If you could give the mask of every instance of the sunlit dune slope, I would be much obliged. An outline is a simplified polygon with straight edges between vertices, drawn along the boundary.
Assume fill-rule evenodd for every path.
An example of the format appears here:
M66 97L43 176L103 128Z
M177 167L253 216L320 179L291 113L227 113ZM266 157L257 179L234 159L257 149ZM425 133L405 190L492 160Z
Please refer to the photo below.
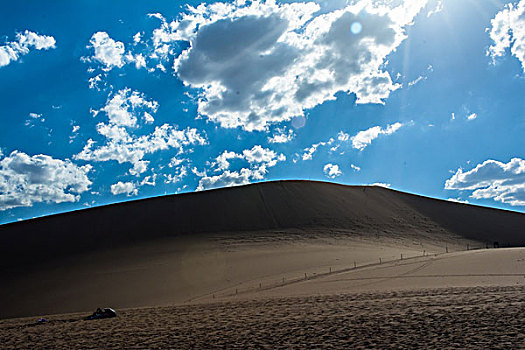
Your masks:
M434 235L440 232L447 232L477 241L491 244L496 240L502 245L525 245L525 214L462 204L416 196L380 187L346 186L328 183L305 181L278 181L195 193L158 197L87 209L0 226L0 262L2 267L31 263L59 256L97 249L112 248L156 238L202 233L273 230L291 228L300 228L306 231L313 228L343 229L358 234L400 232Z
M362 291L354 281L360 270L369 275L377 263L382 267L376 271L384 272L385 263L394 265L388 274L404 276L412 264L426 264L433 256L485 247L497 241L502 245L525 245L525 214L478 207L415 196L379 187L345 186L322 182L280 181L188 194L153 198L89 209L0 226L1 260L0 318L81 311L85 312L104 305L121 308L215 301L227 298L290 295L301 293L342 293L353 290ZM443 283L450 286L514 285L521 276L505 276L522 268L522 256L515 257L513 251L500 249L498 253L484 253L481 266L499 267L494 275L471 278L452 276L449 284L440 274L450 274L479 255L468 255L439 272L389 280L386 284L362 282L375 289L439 287ZM304 279L335 272L339 276L349 270L351 282L316 279L304 284Z

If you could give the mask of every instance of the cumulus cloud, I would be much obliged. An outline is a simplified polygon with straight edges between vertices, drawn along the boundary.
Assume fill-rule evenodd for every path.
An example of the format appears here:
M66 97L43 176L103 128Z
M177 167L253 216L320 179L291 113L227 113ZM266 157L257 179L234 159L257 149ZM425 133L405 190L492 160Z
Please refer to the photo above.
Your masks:
M395 50L406 37L405 29L425 5L427 0L410 1L356 1L342 8L319 12L320 6L313 2L277 3L273 1L259 1L204 4L191 8L178 19L169 23L159 14L150 15L161 20L161 26L152 34L157 57L175 56L173 68L184 84L199 91L198 112L224 127L230 128L241 127L247 130L265 130L269 125L304 116L304 110L314 107L328 100L333 100L338 92L356 94L357 103L381 103L401 85L393 83L389 74L384 68L387 56ZM179 42L189 43L180 55L172 48Z
M244 150L240 153L225 151L218 156L212 164L215 172L222 172L218 175L208 176L206 172L198 172L196 168L191 170L201 178L197 187L197 191L213 188L234 186L248 184L255 180L262 180L267 173L269 168L274 167L278 163L286 160L285 156L274 151L256 144L253 148ZM233 171L229 170L231 165L229 161L234 159L239 159L247 163L247 166L244 166L238 170Z
M130 173L135 174L139 174L146 170L147 163L142 160L146 155L171 148L177 149L180 153L184 152L186 146L193 145L203 145L207 142L205 137L198 133L197 129L191 128L187 128L183 130L179 130L173 126L166 124L156 127L152 133L140 136L131 135L125 128L106 124L100 122L97 126L98 133L106 138L105 143L99 146L91 139L88 140L82 151L74 156L75 159L100 162L113 160L119 163L131 163L133 167Z
M323 171L327 177L332 178L332 179L341 175L342 175L342 171L340 170L339 165L329 163L324 166Z
M344 142L349 140L350 135L346 133L345 133L342 131L341 130L338 134L337 139L340 141Z
M503 10L497 13L495 17L491 21L490 37L494 43L488 49L487 54L494 59L504 56L507 50L521 62L523 72L525 72L525 0L520 0L517 5L512 3L507 4Z
M17 33L16 37L16 41L6 43L6 45L0 46L0 67L6 66L12 62L17 61L20 57L29 53L32 49L41 50L47 50L55 48L56 41L53 36L40 35L27 30L22 33Z
M134 64L136 69L147 68L146 56L141 52L133 54L132 50L140 50L135 46L140 43L140 32L133 36L133 42L131 50L126 50L125 44L110 37L108 33L100 31L93 34L89 42L88 49L92 50L92 56L81 57L81 61L93 64L88 69L88 73L96 73L88 79L89 88L100 91L108 85L106 81L108 74L112 69L121 68L128 64Z
M176 183L182 180L188 173L188 168L185 164L180 166L171 166L175 168L173 173L167 174L164 175L165 179L164 182L167 183Z
M287 158L282 154L278 155L275 151L265 148L259 145L255 145L252 149L248 149L243 151L243 158L251 164L258 163L264 163L267 167L272 167L276 165L278 161L283 161Z
M200 179L198 186L196 190L198 191L215 188L228 187L250 184L252 179L260 177L260 174L256 173L251 169L243 168L238 171L233 171L225 170L222 174L213 176L206 176Z
M149 124L155 120L151 114L157 113L158 103L153 100L147 100L143 94L127 88L119 91L108 99L105 106L98 110L91 110L94 116L101 112L105 112L109 119L109 123L116 126L135 127L137 124L137 115L141 115L144 121Z
M128 196L136 195L138 194L138 190L133 182L122 182L120 181L116 183L111 185L110 189L112 194L115 195L125 194Z
M17 207L28 207L39 202L57 203L66 202L78 202L81 194L89 190L91 183L87 175L91 169L90 165L78 166L67 160L56 159L42 154L31 156L19 151L13 151L10 155L3 157L0 161L0 210L5 210Z
M90 47L94 49L94 54L91 59L97 61L104 66L104 70L108 71L115 67L121 68L125 63L125 46L122 42L113 40L106 32L95 32L90 39Z
M513 158L508 163L504 163L494 160L489 159L469 171L464 171L460 167L455 174L445 182L445 189L450 190L454 190L473 191L470 197L476 199L490 199L515 206L525 206L525 160L518 158Z
M293 130L289 129L288 132L283 128L276 128L275 131L271 137L268 137L268 142L271 143L287 143L293 140L295 136L295 134Z
M96 128L99 135L103 136L105 142L99 145L93 139L89 139L81 152L75 155L74 159L100 162L113 160L119 163L131 163L130 175L138 175L146 171L149 163L144 157L161 150L176 149L180 154L184 152L188 146L197 145L203 145L207 143L206 136L201 134L194 128L188 128L181 130L172 125L166 124L156 126L152 132L140 135L141 127L152 122L151 114L155 113L158 107L158 103L147 99L143 94L127 89L119 91L108 99L104 108L92 111L95 116L102 112L107 116L108 121L98 123Z
M398 122L393 124L389 125L385 128L381 128L380 126L375 126L363 131L358 132L355 136L351 137L352 146L356 149L361 151L371 144L371 142L377 138L381 135L390 135L398 130L404 125Z

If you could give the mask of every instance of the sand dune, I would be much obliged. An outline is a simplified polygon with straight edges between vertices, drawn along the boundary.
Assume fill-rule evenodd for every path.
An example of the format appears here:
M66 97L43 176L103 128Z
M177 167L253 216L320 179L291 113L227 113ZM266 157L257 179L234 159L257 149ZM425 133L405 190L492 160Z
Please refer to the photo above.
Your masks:
M235 300L336 294L447 287L502 286L522 286L524 279L523 250L497 249L462 252L468 249L484 248L495 241L516 246L525 245L525 214L516 213L435 200L377 187L359 187L300 181L281 181L198 193L154 198L84 210L0 226L0 253L2 288L0 292L0 318L75 312L88 312L99 306L126 308Z
M114 248L159 238L201 233L256 231L290 229L340 229L355 234L396 234L434 237L444 233L484 243L497 241L501 244L517 246L525 244L523 229L525 225L525 214L468 205L426 198L379 187L347 186L321 182L301 181L277 181L239 187L214 190L203 192L159 197L87 209L0 226L0 268L45 261L55 257L108 248Z

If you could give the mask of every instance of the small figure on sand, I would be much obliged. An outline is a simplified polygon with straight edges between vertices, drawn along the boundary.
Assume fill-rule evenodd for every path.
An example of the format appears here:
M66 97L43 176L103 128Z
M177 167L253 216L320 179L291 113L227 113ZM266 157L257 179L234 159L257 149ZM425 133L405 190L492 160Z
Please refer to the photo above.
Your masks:
M103 319L106 318L112 318L117 316L117 313L112 308L108 308L100 309L102 308L97 308L95 312L91 315L86 317L85 320Z

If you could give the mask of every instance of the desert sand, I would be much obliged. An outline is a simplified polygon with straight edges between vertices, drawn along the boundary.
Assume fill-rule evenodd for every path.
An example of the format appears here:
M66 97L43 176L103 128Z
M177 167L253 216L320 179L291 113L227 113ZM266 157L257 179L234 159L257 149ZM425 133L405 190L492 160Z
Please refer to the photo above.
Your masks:
M257 348L280 349L292 348L391 349L421 348L426 349L522 349L525 342L525 325L523 313L525 302L525 287L478 287L464 288L429 289L383 293L366 293L284 298L166 307L121 310L118 318L95 321L82 321L83 314L56 315L44 324L36 325L31 318L0 320L0 341L5 349L35 348L44 349L68 348L75 349L178 349Z
M361 187L299 181L281 181L184 195L161 197L90 209L0 226L1 255L0 342L7 348L146 348L319 347L366 348L390 347L519 348L524 341L525 312L525 242L525 214L435 200L377 187ZM85 321L81 319L99 306L115 307L120 316L116 319ZM34 321L44 316L49 322L36 325ZM494 249L494 242L501 246L514 246Z

